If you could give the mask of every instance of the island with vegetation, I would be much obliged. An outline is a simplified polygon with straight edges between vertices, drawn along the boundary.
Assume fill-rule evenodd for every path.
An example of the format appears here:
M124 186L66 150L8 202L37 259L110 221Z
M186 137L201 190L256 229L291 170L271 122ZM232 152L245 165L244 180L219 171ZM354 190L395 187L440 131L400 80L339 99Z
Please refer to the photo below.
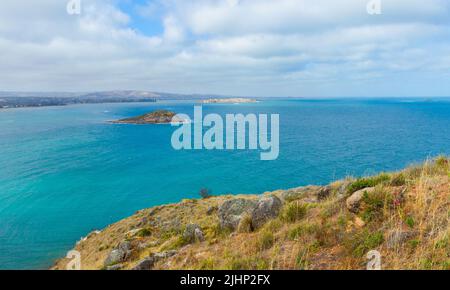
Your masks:
M375 251L381 254L381 269L450 269L450 189L449 185L450 169L448 157L440 157L421 164L411 166L399 172L385 173L370 177L348 178L323 186L308 186L265 193L261 195L233 195L213 196L206 190L201 190L201 199L188 199L176 204L163 205L141 211L100 231L93 232L76 244L75 250L81 252L82 269L129 270L178 269L366 269L368 262L368 252ZM65 269L70 261L64 258L56 262L53 269Z
M200 101L204 104L230 104L249 103L256 103L257 101L258 100L247 98L215 98L211 99L208 99Z
M183 123L183 120L178 118L174 112L165 110L159 110L139 116L113 121L111 123L122 124L164 124L179 123Z

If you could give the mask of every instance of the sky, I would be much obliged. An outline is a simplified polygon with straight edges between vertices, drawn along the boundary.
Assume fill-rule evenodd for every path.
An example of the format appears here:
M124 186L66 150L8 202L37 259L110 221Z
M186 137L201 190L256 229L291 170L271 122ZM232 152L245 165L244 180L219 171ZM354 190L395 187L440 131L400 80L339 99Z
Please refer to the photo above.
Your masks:
M367 5L371 0L138 0L79 0L81 4L80 14L67 13L67 5L71 0L2 0L0 4L0 91L65 91L69 92L115 90L144 90L160 92L216 94L242 96L345 97L360 96L405 97L450 96L450 0L380 0L381 14L368 13Z

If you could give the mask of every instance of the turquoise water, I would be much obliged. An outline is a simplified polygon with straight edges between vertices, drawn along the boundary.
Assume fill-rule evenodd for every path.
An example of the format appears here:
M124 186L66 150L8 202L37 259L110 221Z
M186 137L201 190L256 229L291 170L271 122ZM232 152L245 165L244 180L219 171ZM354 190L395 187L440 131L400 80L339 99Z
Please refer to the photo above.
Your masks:
M311 184L323 184L348 175L364 175L386 170L395 170L441 153L450 154L450 102L446 99L421 100L417 99L403 100L376 99L368 100L270 100L255 104L227 105L204 105L204 113L280 113L280 158L275 161L260 161L259 151L174 151L169 143L174 128L166 125L112 125L108 120L137 115L156 109L162 108L193 115L193 102L169 102L153 104L108 104L45 108L5 110L0 112L0 269L37 269L49 267L55 259L64 255L81 236L133 214L138 209L198 196L199 188L210 187L215 194L234 193L261 193L265 191Z

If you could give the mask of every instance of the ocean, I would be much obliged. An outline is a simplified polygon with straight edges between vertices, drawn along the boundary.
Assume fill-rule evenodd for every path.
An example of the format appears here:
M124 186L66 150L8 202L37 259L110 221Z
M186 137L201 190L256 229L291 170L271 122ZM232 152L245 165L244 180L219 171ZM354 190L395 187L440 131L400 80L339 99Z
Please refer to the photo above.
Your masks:
M200 188L210 188L214 194L251 194L312 184L324 184L350 175L359 176L400 169L439 154L450 154L450 99L429 98L389 99L270 99L248 104L212 104L203 106L203 114L216 113L221 115L232 113L280 114L280 156L275 161L260 161L260 151L245 150L225 151L192 150L188 151L175 151L171 145L171 135L175 129L168 125L124 125L112 124L107 121L143 114L158 109L168 109L178 113L193 114L194 101L172 101L146 103L78 105L62 107L32 108L0 110L0 269L45 269L74 246L76 241L93 230L100 229L132 214L137 210L162 204L177 202L185 198L198 198Z

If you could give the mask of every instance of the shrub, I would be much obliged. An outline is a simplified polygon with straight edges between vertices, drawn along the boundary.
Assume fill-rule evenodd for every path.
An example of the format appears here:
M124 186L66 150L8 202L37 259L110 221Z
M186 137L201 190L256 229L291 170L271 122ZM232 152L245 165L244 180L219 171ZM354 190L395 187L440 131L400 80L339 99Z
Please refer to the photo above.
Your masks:
M214 270L215 262L214 258L212 256L201 261L199 266L199 270Z
M270 248L272 247L274 242L274 238L273 234L269 231L266 230L266 231L261 232L261 233L258 239L258 245L261 250L265 250Z
M376 249L379 246L384 242L384 237L382 232L371 233L367 230L350 236L343 242L345 246L355 257L361 257L365 255L368 251Z
M282 214L282 218L284 221L291 222L291 223L299 220L305 217L307 212L307 205L301 203L297 201L298 202L292 202L287 205L284 209Z
M229 259L225 268L229 270L267 270L269 267L268 263L264 259L257 257L243 258L233 257Z
M377 176L365 178L360 178L358 179L350 185L348 189L348 193L351 194L359 190L370 187L374 187L379 184L386 182L390 180L390 176L385 173L383 173Z
M436 158L435 163L438 167L445 168L447 168L449 164L449 160L444 156L440 156Z
M239 223L237 230L240 233L248 233L252 232L252 219L250 215L246 213Z
M365 192L363 196L363 207L361 215L364 221L368 222L382 218L384 208L386 203L390 203L388 202L393 199L386 193L382 190L377 188L374 192L370 193Z
M147 237L151 235L152 233L150 229L146 228L139 230L137 234L138 237Z
M316 233L318 229L318 226L315 224L303 223L299 225L290 230L289 231L287 237L291 240L295 240L304 235Z
M206 188L202 188L199 193L200 196L204 199L206 199L212 197L212 191L210 189Z
M309 263L308 262L308 256L309 252L308 248L304 248L306 249L302 249L297 253L296 260L296 265L299 270L307 270L308 268Z
M415 224L415 221L413 217L409 216L408 216L405 221L405 223L409 226L407 227L413 228Z
M406 179L404 174L402 173L398 173L393 175L391 180L390 183L391 186L402 186L406 184Z

